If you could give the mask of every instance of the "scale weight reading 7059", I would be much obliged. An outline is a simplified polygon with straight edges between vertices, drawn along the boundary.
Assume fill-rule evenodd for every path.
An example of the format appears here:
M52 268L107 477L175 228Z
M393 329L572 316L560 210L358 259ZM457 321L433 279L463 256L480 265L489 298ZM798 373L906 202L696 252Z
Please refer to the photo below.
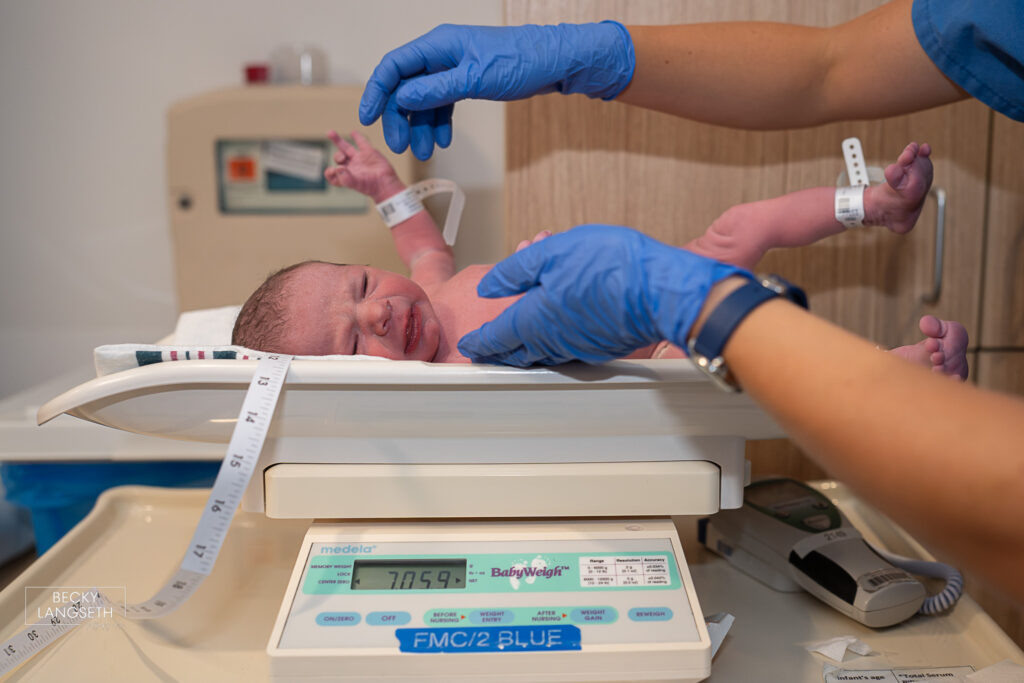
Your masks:
M274 678L350 681L372 680L386 670L388 681L700 681L710 674L710 643L676 531L670 519L602 521L444 522L345 524L317 523L307 532L268 646Z

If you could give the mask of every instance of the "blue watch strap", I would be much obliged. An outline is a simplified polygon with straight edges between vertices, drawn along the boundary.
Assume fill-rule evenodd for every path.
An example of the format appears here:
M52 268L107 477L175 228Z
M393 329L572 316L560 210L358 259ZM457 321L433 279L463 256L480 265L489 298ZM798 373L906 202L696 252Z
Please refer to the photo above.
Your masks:
M725 345L740 322L753 310L766 301L781 296L807 309L808 304L804 292L778 276L772 275L756 279L746 283L728 295L710 314L697 337L690 342L689 348L698 366L713 377L723 389L734 391L738 388L728 372L721 355Z
M739 323L754 309L761 304L780 295L776 291L762 286L760 282L755 280L745 284L728 295L713 311L706 321L696 339L694 347L697 352L709 358L719 357L726 343Z

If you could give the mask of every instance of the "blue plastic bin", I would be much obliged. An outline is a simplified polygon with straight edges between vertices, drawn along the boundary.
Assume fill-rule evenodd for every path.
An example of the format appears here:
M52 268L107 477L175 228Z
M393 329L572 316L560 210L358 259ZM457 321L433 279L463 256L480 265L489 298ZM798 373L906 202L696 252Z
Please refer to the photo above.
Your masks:
M41 555L90 512L98 496L106 489L122 485L146 485L178 488L211 487L220 466L220 462L165 461L161 462L97 463L32 463L24 464L0 463L0 472L8 500L30 509L37 553Z

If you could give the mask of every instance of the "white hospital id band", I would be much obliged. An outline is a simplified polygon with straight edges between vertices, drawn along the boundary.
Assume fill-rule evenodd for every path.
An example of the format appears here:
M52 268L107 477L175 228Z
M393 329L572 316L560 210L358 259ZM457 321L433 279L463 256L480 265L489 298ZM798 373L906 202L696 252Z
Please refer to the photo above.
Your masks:
M453 181L442 179L427 179L411 186L375 206L388 228L393 228L424 209L422 199L439 193L450 192L452 196L448 207L442 235L446 244L452 246L455 242L465 201L465 194Z
M223 461L186 553L173 577L150 599L141 603L122 605L97 592L96 604L124 610L125 615L133 619L152 619L166 615L181 606L195 591L212 570L242 496L254 472L292 359L291 355L273 354L260 359L246 395ZM89 618L74 618L33 624L7 640L0 642L0 676L4 675Z
M424 209L422 202L415 194L411 192L412 188L408 188L376 205L377 211L388 228L392 228Z
M869 184L868 170L864 158L861 142L858 137L850 137L842 141L842 148L846 165L847 175L850 186L865 186Z
M864 225L863 220L865 216L864 205L864 184L850 187L840 187L836 189L834 207L836 220L841 223L847 228L860 227Z

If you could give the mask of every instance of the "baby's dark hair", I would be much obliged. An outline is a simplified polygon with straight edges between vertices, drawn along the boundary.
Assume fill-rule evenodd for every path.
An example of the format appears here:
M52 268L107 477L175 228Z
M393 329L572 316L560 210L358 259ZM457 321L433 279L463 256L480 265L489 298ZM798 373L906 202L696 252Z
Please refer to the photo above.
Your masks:
M316 260L307 260L281 269L271 274L249 297L242 307L236 319L232 333L232 344L267 352L285 352L280 346L283 333L289 322L286 316L285 289L291 274L304 266L314 263L329 263Z

